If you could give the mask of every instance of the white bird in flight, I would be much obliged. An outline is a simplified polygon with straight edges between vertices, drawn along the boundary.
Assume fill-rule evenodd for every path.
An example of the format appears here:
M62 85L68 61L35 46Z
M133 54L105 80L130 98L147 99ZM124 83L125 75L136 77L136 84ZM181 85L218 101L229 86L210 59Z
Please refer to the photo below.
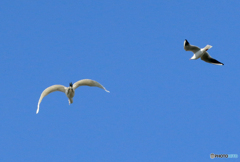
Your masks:
M38 107L36 113L37 114L38 114L40 106L40 104L43 98L49 94L56 91L60 91L65 93L68 98L69 102L69 105L73 103L73 98L75 94L75 89L79 87L80 86L91 86L98 87L105 90L106 92L110 93L110 91L106 90L101 84L93 80L89 79L82 79L73 84L71 83L70 82L69 87L66 87L62 85L54 85L47 88L43 91L39 99L38 103Z
M200 49L199 47L193 45L189 45L191 44L185 39L184 44L184 49L187 51L191 51L195 54L189 59L192 60L194 59L195 60L201 57L201 58L203 61L217 65L224 65L224 64L220 62L215 59L212 58L207 51L209 49L213 47L210 45L206 45L206 47Z

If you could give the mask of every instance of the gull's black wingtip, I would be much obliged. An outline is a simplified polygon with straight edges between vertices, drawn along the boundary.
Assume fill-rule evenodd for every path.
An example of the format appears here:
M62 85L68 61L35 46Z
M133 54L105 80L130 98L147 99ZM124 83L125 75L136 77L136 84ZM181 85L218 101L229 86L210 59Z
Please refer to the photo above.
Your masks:
M185 39L185 45L189 45L189 41L188 43L187 39Z
M209 58L208 62L209 60L209 64L210 63L218 65L225 65L223 63L218 61L218 60L211 58Z

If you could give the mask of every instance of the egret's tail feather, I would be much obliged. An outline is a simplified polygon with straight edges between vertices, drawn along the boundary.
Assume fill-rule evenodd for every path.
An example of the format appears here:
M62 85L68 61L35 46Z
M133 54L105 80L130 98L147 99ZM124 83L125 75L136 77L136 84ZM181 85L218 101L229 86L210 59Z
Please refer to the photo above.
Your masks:
M73 103L73 99L71 99L73 98L69 99L69 105Z

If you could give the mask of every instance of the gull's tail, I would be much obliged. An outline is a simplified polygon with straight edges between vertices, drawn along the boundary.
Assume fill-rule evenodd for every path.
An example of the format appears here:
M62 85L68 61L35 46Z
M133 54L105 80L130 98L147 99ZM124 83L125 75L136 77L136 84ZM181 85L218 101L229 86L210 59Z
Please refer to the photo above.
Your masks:
M206 45L203 49L206 51L210 49L211 48L213 47L210 45Z

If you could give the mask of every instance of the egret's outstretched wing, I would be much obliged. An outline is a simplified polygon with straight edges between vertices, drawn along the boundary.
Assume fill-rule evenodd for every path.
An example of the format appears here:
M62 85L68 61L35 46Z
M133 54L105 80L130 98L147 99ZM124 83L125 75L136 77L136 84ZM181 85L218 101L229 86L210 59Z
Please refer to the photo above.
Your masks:
M52 86L51 86L45 89L42 93L39 99L38 103L38 107L36 113L37 115L39 111L40 104L43 98L49 94L55 91L60 91L65 93L65 91L67 88L65 86L61 85L54 85Z
M74 90L80 86L91 86L98 87L105 90L106 92L111 92L105 89L105 87L104 87L99 83L96 81L89 79L82 79L84 80L80 80L73 84L73 88Z
M187 51L193 51L191 52L195 53L200 50L200 48L196 46L192 45L190 45L190 44L185 38L184 45L184 49Z
M210 56L208 52L205 52L201 58L203 61L217 65L224 65L224 64L220 62L215 59L214 59Z

